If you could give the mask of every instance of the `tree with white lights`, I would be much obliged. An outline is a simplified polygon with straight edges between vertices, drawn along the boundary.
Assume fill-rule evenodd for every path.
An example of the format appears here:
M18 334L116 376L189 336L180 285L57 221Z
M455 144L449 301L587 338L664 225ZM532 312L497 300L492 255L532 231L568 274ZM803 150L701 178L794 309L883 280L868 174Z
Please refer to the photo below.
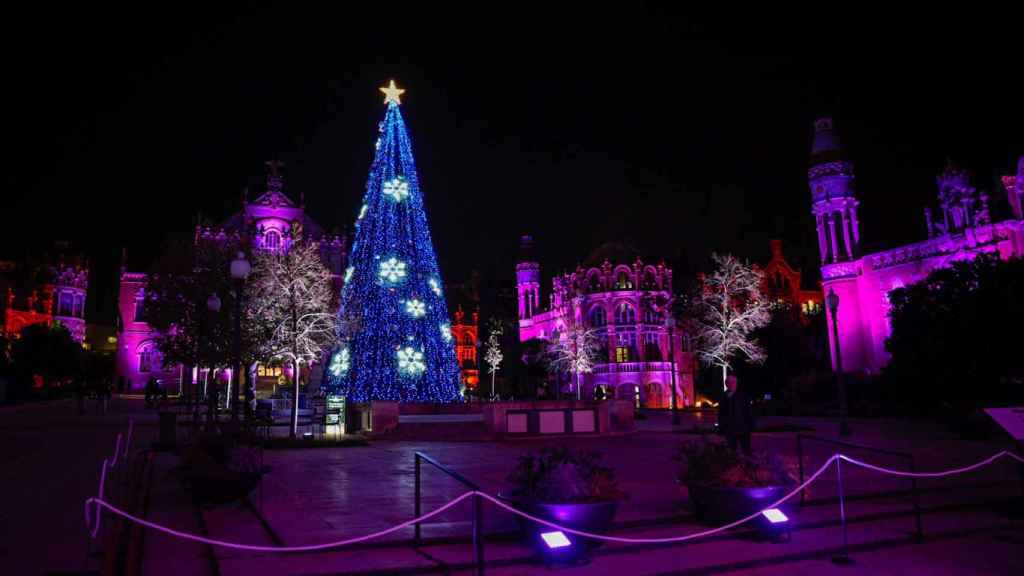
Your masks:
M578 400L582 398L580 375L593 372L594 366L601 357L601 330L588 328L580 322L569 326L565 330L548 348L550 370L558 373L565 372L574 375L576 390Z
M256 254L251 285L252 294L248 301L247 316L259 337L255 339L261 355L266 358L290 362L293 367L294 395L292 406L291 437L297 435L298 417L299 377L302 365L309 366L322 359L338 341L338 317L332 305L335 294L330 273L321 259L316 245L301 238L301 229L296 228L293 242L287 251L261 251ZM340 362L341 358L333 358L331 363Z
M486 346L485 361L489 366L489 371L492 377L491 397L495 397L495 375L503 359L503 355L501 351L500 337L503 333L503 328L500 322L493 318L490 323L488 340Z
M713 254L715 270L703 278L692 301L693 309L692 317L698 342L698 356L705 365L721 367L723 386L732 363L736 358L741 356L751 363L760 364L765 360L764 350L750 333L770 323L770 308L761 291L763 273L758 269L738 260L734 256Z

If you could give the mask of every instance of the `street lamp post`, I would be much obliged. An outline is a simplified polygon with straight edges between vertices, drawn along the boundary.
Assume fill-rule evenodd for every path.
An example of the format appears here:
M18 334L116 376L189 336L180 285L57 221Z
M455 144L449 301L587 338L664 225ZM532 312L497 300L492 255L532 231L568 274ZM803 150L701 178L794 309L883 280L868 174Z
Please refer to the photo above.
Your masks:
M671 375L671 403L672 425L677 426L680 424L680 418L678 410L677 395L676 368L674 346L674 328L676 324L675 318L671 316L670 310L665 320L665 324L668 329L670 349Z
M234 320L233 354L234 366L232 375L235 382L234 394L236 398L232 405L232 412L231 417L234 422L238 420L238 397L241 392L242 380L241 375L241 321L243 290L244 283L251 271L251 264L246 260L244 252L238 250L237 257L230 263L230 272L234 285L235 290L234 299L235 303ZM246 418L250 420L250 407L246 401ZM247 380L247 393L252 383Z
M212 293L208 298L206 303L208 311L214 314L219 313L221 306L221 302L216 293ZM211 420L215 419L216 407L216 394L211 393L211 390L207 389L208 412L207 419ZM206 380L209 381L210 371L211 366L208 366ZM204 335L207 341L207 350L209 350L208 335ZM216 387L215 381L212 386Z
M840 426L839 430L840 436L849 436L851 433L847 420L847 402L845 384L845 379L843 375L840 343L838 329L838 311L840 300L838 296L831 287L826 297L826 304L831 314L833 338L835 353L834 375L837 381L839 394L840 410Z

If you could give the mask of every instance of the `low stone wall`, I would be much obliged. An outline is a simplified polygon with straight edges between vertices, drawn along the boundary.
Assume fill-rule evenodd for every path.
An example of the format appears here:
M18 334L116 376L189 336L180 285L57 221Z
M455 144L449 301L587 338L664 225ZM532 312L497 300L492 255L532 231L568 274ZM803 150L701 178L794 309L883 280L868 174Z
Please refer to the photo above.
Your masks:
M536 412L567 410L594 410L596 414L596 434L607 434L630 431L634 429L632 402L623 400L612 400L600 402L567 400L543 400L531 401L486 403L482 406L485 426L488 432L499 436L508 434L508 413L517 411Z

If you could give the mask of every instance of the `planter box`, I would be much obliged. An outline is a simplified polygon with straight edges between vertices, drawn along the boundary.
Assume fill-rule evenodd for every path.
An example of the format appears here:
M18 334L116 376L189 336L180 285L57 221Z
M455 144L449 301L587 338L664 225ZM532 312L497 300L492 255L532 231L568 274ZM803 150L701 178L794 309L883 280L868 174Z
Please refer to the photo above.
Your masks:
M499 495L502 499L519 509L538 517L566 527L594 533L606 533L614 521L619 501L607 501L588 503L551 504L532 502L509 496ZM540 533L551 532L554 528L535 523L520 516L515 515L520 529L529 544L539 546L541 542ZM571 540L578 542L581 547L589 549L597 548L603 541L568 535Z
M767 508L792 490L793 486L774 486L741 488L704 486L690 483L687 487L690 502L697 518L704 522L714 524L725 524L753 514Z

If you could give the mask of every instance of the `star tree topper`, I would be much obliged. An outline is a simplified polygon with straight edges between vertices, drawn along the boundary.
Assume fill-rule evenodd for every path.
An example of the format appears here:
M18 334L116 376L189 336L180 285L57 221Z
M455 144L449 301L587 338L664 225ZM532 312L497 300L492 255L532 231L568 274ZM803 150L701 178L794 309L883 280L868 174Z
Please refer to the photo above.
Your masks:
M398 105L401 105L400 97L405 91L405 89L401 89L397 87L393 79L389 81L389 85L385 87L380 87L379 90L385 94L385 104L394 103Z

